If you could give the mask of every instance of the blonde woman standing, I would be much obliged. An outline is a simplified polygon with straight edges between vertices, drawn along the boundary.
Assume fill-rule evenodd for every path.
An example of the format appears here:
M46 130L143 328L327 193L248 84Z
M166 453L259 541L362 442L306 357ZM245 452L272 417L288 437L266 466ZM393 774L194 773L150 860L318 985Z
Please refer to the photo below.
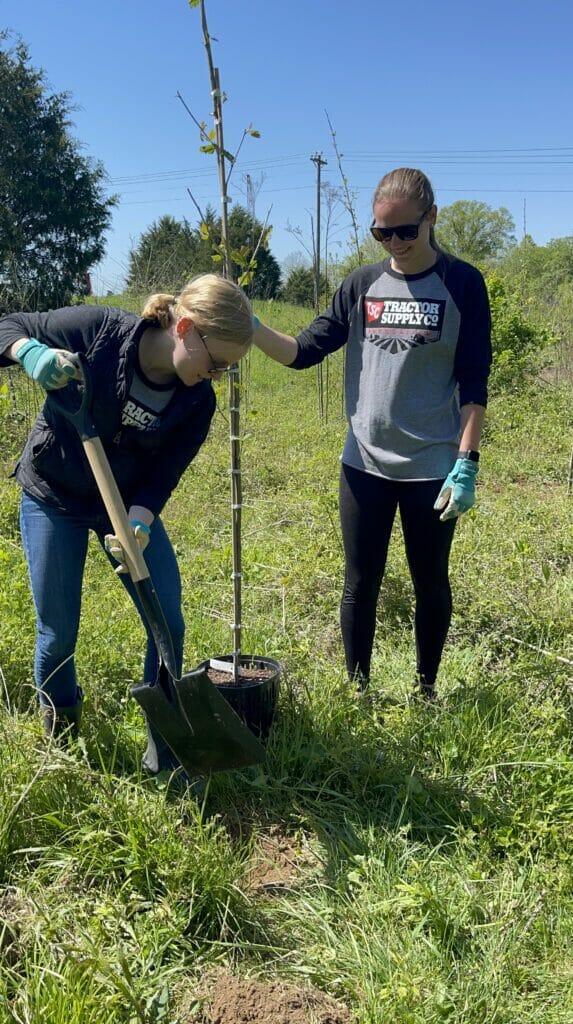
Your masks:
M89 367L93 390L92 416L122 496L137 540L142 549L173 640L176 659L181 669L184 633L179 572L175 555L159 514L207 436L216 405L212 382L248 351L252 338L252 314L248 300L237 286L217 275L207 273L194 279L177 295L158 294L149 297L141 316L119 309L96 305L74 306L41 313L14 313L0 319L0 367L16 363L46 390L65 387L77 372L68 354L82 352ZM32 429L14 475L22 488L21 532L37 617L35 680L47 730L57 735L65 729L78 733L83 693L76 677L74 654L80 619L82 581L90 529L94 532L115 567L122 557L75 428L47 401ZM176 760L157 735L151 735L143 765L155 772L176 766ZM155 644L143 616L148 635L143 681L154 682L158 668ZM130 578L123 573L119 578L138 605Z

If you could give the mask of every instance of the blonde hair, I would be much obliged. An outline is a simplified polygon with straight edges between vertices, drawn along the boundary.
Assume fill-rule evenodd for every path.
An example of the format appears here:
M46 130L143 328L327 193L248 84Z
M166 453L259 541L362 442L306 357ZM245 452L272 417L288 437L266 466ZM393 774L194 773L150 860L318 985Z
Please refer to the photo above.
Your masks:
M380 203L393 199L407 199L419 203L421 212L428 211L435 203L434 192L430 181L422 171L412 168L398 168L389 172L381 179L376 187L373 198L373 207ZM430 244L435 251L443 252L436 239L433 224L429 235Z
M141 315L145 319L154 321L165 330L181 316L190 315L199 331L214 337L219 341L248 348L252 340L253 330L253 315L249 301L243 291L234 283L217 274L207 273L194 277L177 295L158 293L148 296Z

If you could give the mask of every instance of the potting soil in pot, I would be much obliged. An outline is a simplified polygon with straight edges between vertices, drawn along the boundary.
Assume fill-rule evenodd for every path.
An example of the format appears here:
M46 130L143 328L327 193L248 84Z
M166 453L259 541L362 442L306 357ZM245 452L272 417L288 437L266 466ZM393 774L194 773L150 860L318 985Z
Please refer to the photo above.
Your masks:
M261 739L267 738L274 718L278 698L281 669L280 664L272 659L241 655L239 662L239 675L236 682L232 671L226 672L207 662L203 664L208 677L247 726ZM232 666L232 656L226 655L211 661L225 662Z
M275 674L274 670L255 666L247 667L241 665L239 678L236 683L231 673L218 670L211 667L207 670L207 674L210 681L216 685L224 685L241 687L247 685L257 682L261 683L270 678Z

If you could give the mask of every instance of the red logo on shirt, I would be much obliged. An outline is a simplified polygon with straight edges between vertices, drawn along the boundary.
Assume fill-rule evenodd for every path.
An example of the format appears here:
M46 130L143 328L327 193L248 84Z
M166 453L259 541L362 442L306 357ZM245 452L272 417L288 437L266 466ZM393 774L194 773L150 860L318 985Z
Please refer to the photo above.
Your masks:
M367 322L376 321L380 318L384 309L384 301L376 302L366 300L365 306L366 308L366 316Z

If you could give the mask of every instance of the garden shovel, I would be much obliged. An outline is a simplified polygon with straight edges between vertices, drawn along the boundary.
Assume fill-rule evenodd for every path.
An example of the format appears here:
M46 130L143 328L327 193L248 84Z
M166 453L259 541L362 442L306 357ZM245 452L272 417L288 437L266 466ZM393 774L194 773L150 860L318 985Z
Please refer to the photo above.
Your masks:
M265 757L265 748L238 716L208 678L205 668L201 667L183 676L179 676L170 633L144 558L129 523L125 506L91 415L91 381L86 358L78 354L72 358L82 373L82 385L70 383L64 389L48 392L48 401L76 427L112 526L123 548L128 571L155 642L159 661L158 677L154 683L143 683L132 688L131 693L177 758L186 772L191 774L234 769L262 762Z

